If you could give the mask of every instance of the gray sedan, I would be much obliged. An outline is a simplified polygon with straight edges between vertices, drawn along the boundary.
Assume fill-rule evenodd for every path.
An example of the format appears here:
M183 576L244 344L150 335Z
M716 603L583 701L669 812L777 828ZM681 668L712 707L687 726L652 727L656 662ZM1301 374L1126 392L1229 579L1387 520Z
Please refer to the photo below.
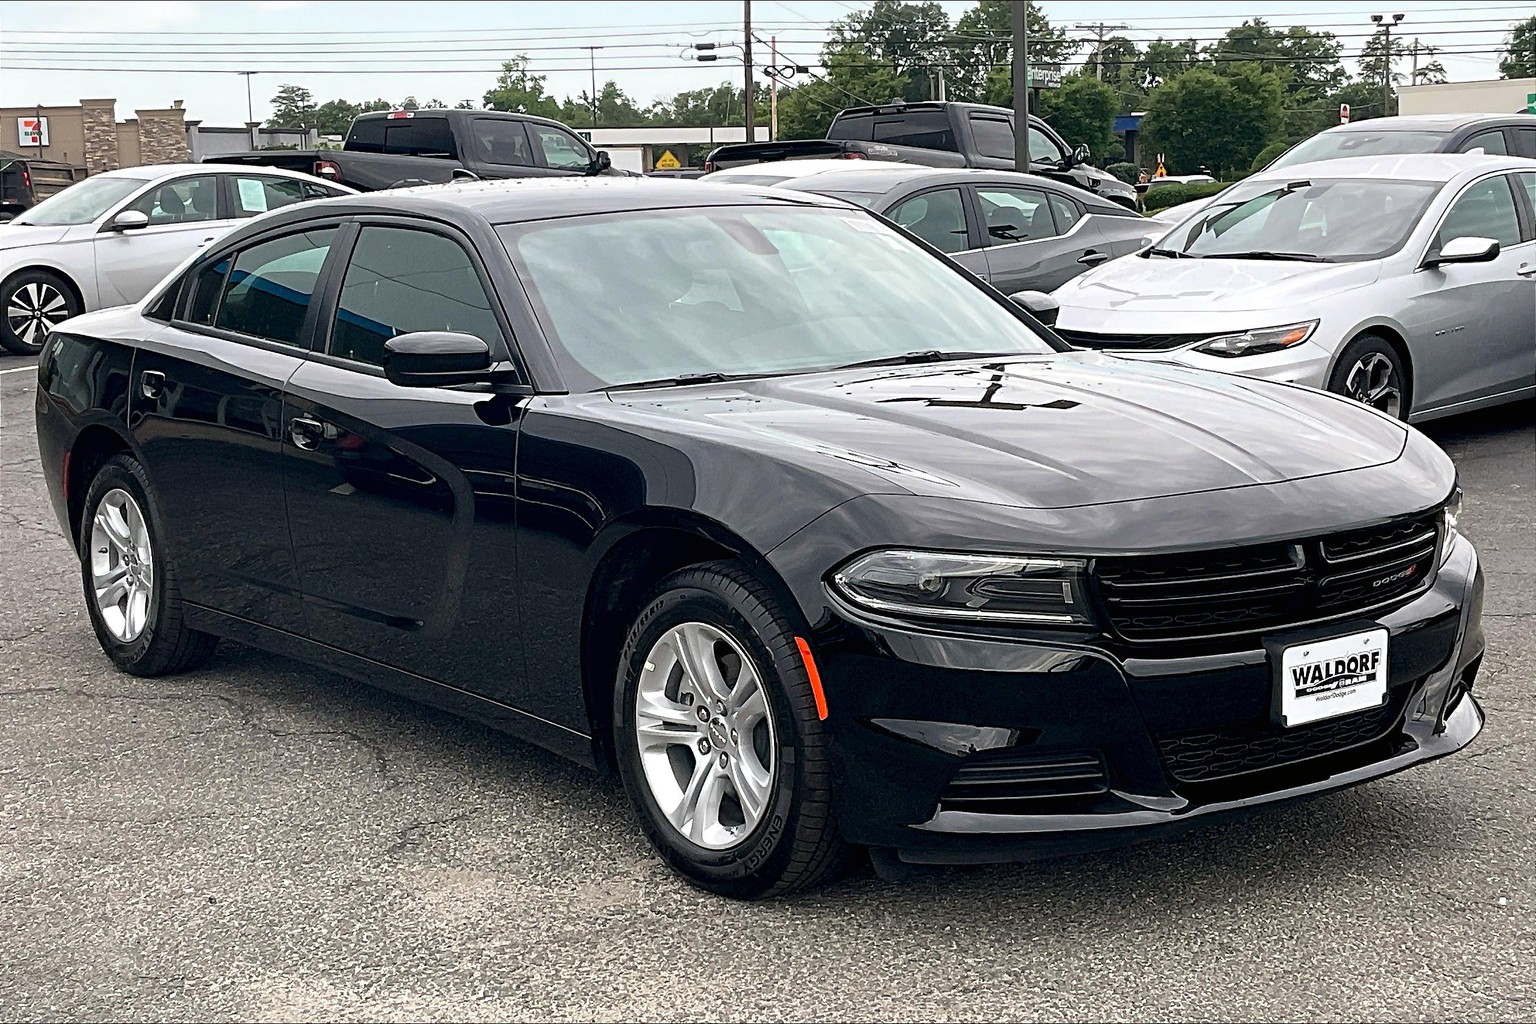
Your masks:
M1050 291L1090 268L1144 248L1161 230L1133 211L1088 192L1038 176L985 169L936 169L896 163L875 168L857 161L836 161L846 167L804 174L793 160L712 173L704 181L778 186L852 201L871 209L923 239L1005 293L1028 289Z

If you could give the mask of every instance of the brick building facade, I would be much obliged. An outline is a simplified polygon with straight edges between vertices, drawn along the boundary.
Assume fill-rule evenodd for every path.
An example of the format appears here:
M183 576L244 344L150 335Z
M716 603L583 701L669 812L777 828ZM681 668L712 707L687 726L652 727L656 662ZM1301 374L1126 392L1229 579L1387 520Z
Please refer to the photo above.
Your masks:
M85 167L90 174L126 166L187 161L190 157L185 116L180 99L167 108L135 110L135 117L117 120L115 99L81 99L79 106L0 107L0 150L38 155L42 158ZM39 113L48 120L48 144L42 147L21 144L19 120L32 118Z

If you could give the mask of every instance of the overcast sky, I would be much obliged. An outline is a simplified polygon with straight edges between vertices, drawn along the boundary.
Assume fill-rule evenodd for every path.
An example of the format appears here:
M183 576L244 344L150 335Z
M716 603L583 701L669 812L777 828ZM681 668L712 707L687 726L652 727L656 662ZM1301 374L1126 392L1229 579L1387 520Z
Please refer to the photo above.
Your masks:
M332 98L480 100L506 56L525 52L557 97L587 89L589 60L596 59L599 82L611 78L642 104L685 90L741 79L740 65L689 63L680 56L695 41L740 42L742 4L733 0L565 0L561 2L299 2L288 0L129 2L53 2L0 0L0 105L71 104L88 97L116 97L119 118L140 107L163 107L184 99L189 118L212 124L240 124L246 119L246 83L238 70L259 71L251 80L256 120L269 116L269 99L283 82L307 86L321 102ZM1184 0L1044 0L1042 7L1055 25L1097 22L1128 25L1131 38L1177 37L1210 40L1245 17L1262 16L1275 25L1298 24L1336 32L1352 57L1370 31L1371 12L1405 13L1401 32L1437 47L1451 81L1497 78L1497 50L1512 22L1531 13L1533 2L1402 0L1384 8L1358 3L1255 0L1244 14L1244 5ZM754 34L778 37L784 60L815 61L827 23L870 4L796 0L754 0ZM953 20L972 4L945 0Z

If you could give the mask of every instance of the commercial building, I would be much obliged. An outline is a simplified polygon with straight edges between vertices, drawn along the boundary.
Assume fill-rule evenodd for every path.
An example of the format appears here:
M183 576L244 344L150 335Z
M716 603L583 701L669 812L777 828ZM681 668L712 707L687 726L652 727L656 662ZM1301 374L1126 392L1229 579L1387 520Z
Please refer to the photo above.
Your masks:
M1439 114L1536 112L1536 78L1524 78L1450 83L1434 85L1404 86L1398 91L1399 113L1406 115Z

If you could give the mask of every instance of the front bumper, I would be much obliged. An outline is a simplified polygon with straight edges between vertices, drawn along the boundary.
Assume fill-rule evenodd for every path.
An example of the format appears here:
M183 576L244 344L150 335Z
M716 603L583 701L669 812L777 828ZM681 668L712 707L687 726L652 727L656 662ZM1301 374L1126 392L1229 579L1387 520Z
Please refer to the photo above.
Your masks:
M961 637L865 621L848 609L817 629L818 659L837 751L840 819L849 841L895 850L902 860L917 863L978 863L1029 859L1137 842L1284 800L1314 795L1390 774L1463 748L1480 733L1484 715L1470 692L1485 645L1481 628L1482 574L1472 543L1458 538L1430 590L1373 620L1390 630L1389 700L1382 708L1287 731L1269 722L1273 675L1263 646L1192 656L1139 656L1111 643L1077 645ZM977 778L1010 771L1020 764L1029 778L1050 780L1037 795L993 802L975 799Z
M1264 380L1326 388L1333 357L1333 350L1310 340L1289 348L1264 354L1233 357L1224 357L1201 352L1194 348L1158 351L1113 350L1115 355L1131 359L1149 359L1180 364L1200 369L1239 374Z

